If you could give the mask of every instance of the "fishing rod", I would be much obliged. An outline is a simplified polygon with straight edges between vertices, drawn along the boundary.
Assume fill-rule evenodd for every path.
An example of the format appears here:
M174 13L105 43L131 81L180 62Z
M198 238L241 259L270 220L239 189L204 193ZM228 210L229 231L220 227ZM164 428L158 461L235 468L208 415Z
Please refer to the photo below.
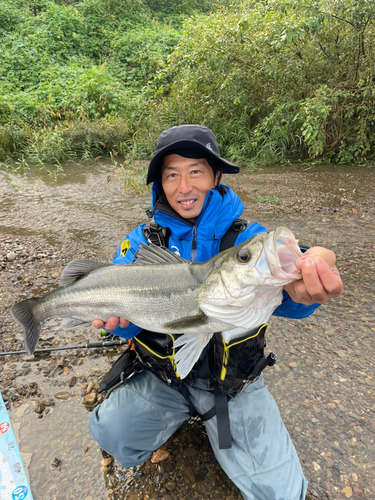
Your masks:
M53 351L66 350L86 348L98 348L125 345L128 343L124 338L123 340L107 341L92 343L91 344L87 343L85 345L73 346L58 347L54 348L36 349L33 354ZM25 349L20 351L4 352L0 352L0 356L12 355L23 354L29 354Z

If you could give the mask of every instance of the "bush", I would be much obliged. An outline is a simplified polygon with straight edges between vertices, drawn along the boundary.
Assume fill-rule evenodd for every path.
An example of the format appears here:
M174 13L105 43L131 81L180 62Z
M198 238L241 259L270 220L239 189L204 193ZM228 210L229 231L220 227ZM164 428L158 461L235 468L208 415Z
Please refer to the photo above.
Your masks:
M271 164L289 158L323 158L328 161L360 161L375 154L373 97L374 93L374 61L371 55L375 50L374 3L363 0L354 3L350 0L311 3L306 0L280 2L272 0L262 3L243 2L237 11L225 11L189 21L186 25L181 40L171 59L172 70L176 73L171 99L166 99L157 113L172 124L197 120L211 127L223 141L225 151L233 161L245 162L251 159Z

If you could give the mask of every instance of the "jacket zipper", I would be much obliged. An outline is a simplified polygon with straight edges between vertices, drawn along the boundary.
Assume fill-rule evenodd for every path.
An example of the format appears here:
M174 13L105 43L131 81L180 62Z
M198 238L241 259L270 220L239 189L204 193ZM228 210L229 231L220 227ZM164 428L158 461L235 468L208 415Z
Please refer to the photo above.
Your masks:
M192 235L193 235L192 243L192 247L191 260L194 263L196 261L197 247L197 229L200 222L205 212L206 211L212 197L212 192L210 192L208 199L203 211L202 210L198 217L195 226L193 227L193 231Z
M196 223L193 227L192 236L192 245L191 262L195 262L196 260L197 248L197 228L209 204L212 197L212 192L210 192L208 199L203 211L200 213L196 221ZM177 217L174 215L160 208L156 210L169 216L185 223L188 225L191 225L181 217Z

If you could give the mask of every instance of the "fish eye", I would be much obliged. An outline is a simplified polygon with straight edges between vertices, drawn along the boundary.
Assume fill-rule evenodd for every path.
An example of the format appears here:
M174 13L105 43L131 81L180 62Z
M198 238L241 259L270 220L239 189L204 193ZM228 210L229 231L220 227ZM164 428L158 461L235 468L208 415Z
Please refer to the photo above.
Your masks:
M249 250L247 249L242 249L240 250L239 250L236 257L239 262L242 263L246 263L250 260L251 256L251 254Z

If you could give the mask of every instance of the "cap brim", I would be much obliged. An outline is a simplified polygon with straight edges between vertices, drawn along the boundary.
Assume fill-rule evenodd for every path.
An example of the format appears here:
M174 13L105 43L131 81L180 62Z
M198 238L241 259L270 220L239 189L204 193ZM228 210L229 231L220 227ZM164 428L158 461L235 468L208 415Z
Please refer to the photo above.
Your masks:
M196 141L192 140L179 140L157 151L156 153L150 162L148 170L147 181L147 185L154 181L155 179L160 178L159 172L161 160L170 152L177 149L176 147L183 149L192 149L204 152L201 158L208 157L206 156L215 158L222 168L223 173L230 174L235 174L239 172L239 167L232 163L224 159L212 151L209 150Z

